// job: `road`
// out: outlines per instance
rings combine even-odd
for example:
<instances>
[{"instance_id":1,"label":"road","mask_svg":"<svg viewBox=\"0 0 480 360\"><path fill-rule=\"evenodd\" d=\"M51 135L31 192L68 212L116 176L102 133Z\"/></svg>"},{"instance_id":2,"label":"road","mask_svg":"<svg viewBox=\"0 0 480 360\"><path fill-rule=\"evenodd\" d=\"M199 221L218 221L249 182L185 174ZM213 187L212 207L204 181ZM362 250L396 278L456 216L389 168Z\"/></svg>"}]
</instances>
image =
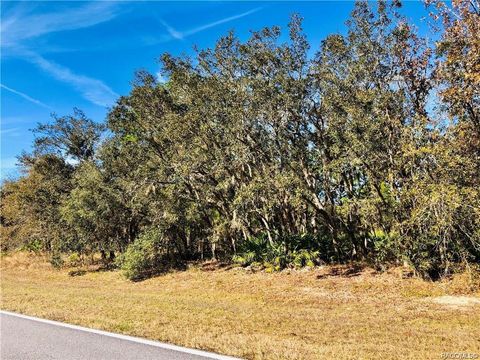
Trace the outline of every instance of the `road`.
<instances>
[{"instance_id":1,"label":"road","mask_svg":"<svg viewBox=\"0 0 480 360\"><path fill-rule=\"evenodd\" d=\"M18 314L0 311L0 360L57 360L121 360L125 359L144 360L156 359L161 360L170 360L231 359L235 359L230 357L143 339L137 338L41 319L29 317Z\"/></svg>"}]
</instances>

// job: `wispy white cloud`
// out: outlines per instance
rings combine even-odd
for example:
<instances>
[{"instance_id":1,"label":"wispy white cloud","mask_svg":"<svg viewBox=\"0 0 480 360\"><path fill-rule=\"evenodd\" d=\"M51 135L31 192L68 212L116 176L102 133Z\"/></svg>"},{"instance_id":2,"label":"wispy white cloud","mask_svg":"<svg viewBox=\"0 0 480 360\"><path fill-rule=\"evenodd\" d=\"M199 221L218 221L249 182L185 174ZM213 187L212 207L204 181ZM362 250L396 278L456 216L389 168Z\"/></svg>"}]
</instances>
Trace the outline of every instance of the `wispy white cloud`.
<instances>
[{"instance_id":1,"label":"wispy white cloud","mask_svg":"<svg viewBox=\"0 0 480 360\"><path fill-rule=\"evenodd\" d=\"M173 39L182 40L189 36L193 35L200 32L216 26L236 20L252 14L262 9L261 7L257 7L248 11L235 15L221 19L220 20L205 24L183 32L177 30L167 23L162 19L160 20L161 24L165 27L168 32Z\"/></svg>"},{"instance_id":2,"label":"wispy white cloud","mask_svg":"<svg viewBox=\"0 0 480 360\"><path fill-rule=\"evenodd\" d=\"M108 86L100 80L86 76L77 74L73 72L68 68L48 60L37 54L30 52L30 55L26 59L32 62L54 78L71 86L81 93L84 98L97 105L102 106L108 106L113 104L115 100L120 96L116 93Z\"/></svg>"},{"instance_id":3,"label":"wispy white cloud","mask_svg":"<svg viewBox=\"0 0 480 360\"><path fill-rule=\"evenodd\" d=\"M262 9L261 7L257 7L246 12L232 16L213 22L203 25L187 31L184 34L184 36L189 36L208 29L213 27L239 19L254 13Z\"/></svg>"},{"instance_id":4,"label":"wispy white cloud","mask_svg":"<svg viewBox=\"0 0 480 360\"><path fill-rule=\"evenodd\" d=\"M81 93L84 98L97 105L104 106L112 105L118 94L100 80L83 75L77 74L68 68L46 59L42 56L30 50L29 40L45 35L56 32L86 28L108 21L116 17L120 12L118 3L99 1L61 11L42 14L31 14L31 10L27 10L20 6L2 18L1 26L2 38L1 48L8 50L2 52L22 58L34 64L54 78L68 84ZM5 88L41 106L49 107L37 100L10 88Z\"/></svg>"},{"instance_id":5,"label":"wispy white cloud","mask_svg":"<svg viewBox=\"0 0 480 360\"><path fill-rule=\"evenodd\" d=\"M172 38L180 40L182 40L184 39L184 35L183 33L178 31L171 26L162 19L160 19L161 24L165 27L171 37Z\"/></svg>"},{"instance_id":6,"label":"wispy white cloud","mask_svg":"<svg viewBox=\"0 0 480 360\"><path fill-rule=\"evenodd\" d=\"M42 107L49 109L53 109L51 107L36 99L24 93L9 87L3 84L0 84L0 87L27 100L30 102Z\"/></svg>"},{"instance_id":7,"label":"wispy white cloud","mask_svg":"<svg viewBox=\"0 0 480 360\"><path fill-rule=\"evenodd\" d=\"M25 124L30 122L30 118L29 120L28 117L14 116L3 116L3 114L2 113L1 120L1 126L7 126L14 125Z\"/></svg>"},{"instance_id":8,"label":"wispy white cloud","mask_svg":"<svg viewBox=\"0 0 480 360\"><path fill-rule=\"evenodd\" d=\"M21 135L21 128L15 127L17 128L0 129L0 137L4 138L7 134L10 137L16 137Z\"/></svg>"},{"instance_id":9,"label":"wispy white cloud","mask_svg":"<svg viewBox=\"0 0 480 360\"><path fill-rule=\"evenodd\" d=\"M118 94L102 81L88 76L76 73L67 67L47 59L42 55L31 50L31 40L51 33L90 27L111 20L120 14L120 7L118 3L106 1L98 1L57 12L42 14L32 14L31 10L25 7L17 9L2 17L1 27L2 37L2 48L8 48L3 53L9 53L22 58L32 63L57 80L68 84L81 93L84 98L97 105L104 106L112 105ZM178 31L163 20L159 20L169 33L157 38L147 38L144 42L145 46L172 40L183 40L187 37L216 26L242 18L261 10L261 8L255 8L248 11L209 23L184 31ZM42 106L46 105L35 99L29 100Z\"/></svg>"},{"instance_id":10,"label":"wispy white cloud","mask_svg":"<svg viewBox=\"0 0 480 360\"><path fill-rule=\"evenodd\" d=\"M26 14L24 8L15 10L4 18L3 17L1 26L2 38L2 46L11 47L17 46L19 42L50 33L68 30L72 30L84 28L96 25L110 20L117 16L119 12L118 4L114 2L102 1L88 3L80 7L70 8L61 12L54 12L42 14Z\"/></svg>"}]
</instances>

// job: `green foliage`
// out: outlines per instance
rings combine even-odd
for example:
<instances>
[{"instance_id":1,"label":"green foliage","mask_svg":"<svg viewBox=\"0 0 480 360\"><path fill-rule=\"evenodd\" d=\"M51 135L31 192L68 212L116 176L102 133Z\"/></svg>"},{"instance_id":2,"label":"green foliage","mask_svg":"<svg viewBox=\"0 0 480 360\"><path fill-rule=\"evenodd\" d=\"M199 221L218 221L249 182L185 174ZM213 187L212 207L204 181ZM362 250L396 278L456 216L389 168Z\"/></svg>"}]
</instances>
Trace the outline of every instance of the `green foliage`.
<instances>
[{"instance_id":1,"label":"green foliage","mask_svg":"<svg viewBox=\"0 0 480 360\"><path fill-rule=\"evenodd\" d=\"M80 254L76 252L72 252L68 257L66 262L67 262L69 266L77 266L81 264L82 260Z\"/></svg>"},{"instance_id":2,"label":"green foliage","mask_svg":"<svg viewBox=\"0 0 480 360\"><path fill-rule=\"evenodd\" d=\"M39 124L34 131L36 137L34 143L35 151L38 155L44 153L62 155L66 157L72 157L79 161L92 159L95 152L95 148L98 144L104 125L96 123L90 119L79 109L74 109L74 116L57 117L53 114L53 124Z\"/></svg>"},{"instance_id":3,"label":"green foliage","mask_svg":"<svg viewBox=\"0 0 480 360\"><path fill-rule=\"evenodd\" d=\"M397 263L402 259L403 253L400 244L400 237L398 233L393 231L386 233L380 229L376 229L369 234L368 240L372 242L374 251L372 255L373 260L377 266L381 268L388 264Z\"/></svg>"},{"instance_id":4,"label":"green foliage","mask_svg":"<svg viewBox=\"0 0 480 360\"><path fill-rule=\"evenodd\" d=\"M112 188L103 174L96 164L90 161L85 161L78 167L72 180L73 187L68 196L64 200L60 209L63 220L74 230L77 237L77 242L69 245L71 251L90 252L104 250L114 250L123 244L121 241L121 235L124 228L124 215L126 210L122 206L119 199L119 194Z\"/></svg>"},{"instance_id":5,"label":"green foliage","mask_svg":"<svg viewBox=\"0 0 480 360\"><path fill-rule=\"evenodd\" d=\"M42 242L38 239L34 239L24 244L21 248L22 251L28 251L38 253L42 252L43 246Z\"/></svg>"},{"instance_id":6,"label":"green foliage","mask_svg":"<svg viewBox=\"0 0 480 360\"><path fill-rule=\"evenodd\" d=\"M239 253L234 255L231 259L236 263L245 266L251 265L255 267L260 266L265 267L267 272L278 271L287 267L301 268L304 267L313 267L320 264L320 251L309 248L302 248L302 246L317 246L310 236L294 236L271 243L265 234L258 237L250 238L243 243ZM287 250L289 246L291 250Z\"/></svg>"},{"instance_id":7,"label":"green foliage","mask_svg":"<svg viewBox=\"0 0 480 360\"><path fill-rule=\"evenodd\" d=\"M443 183L433 184L426 182L418 182L415 188L408 192L408 199L412 205L412 211L410 217L400 226L406 246L407 255L412 264L421 272L433 278L450 272L451 264L463 262L478 262L480 251L480 239L478 231L480 226L479 207L479 194L477 190Z\"/></svg>"},{"instance_id":8,"label":"green foliage","mask_svg":"<svg viewBox=\"0 0 480 360\"><path fill-rule=\"evenodd\" d=\"M53 267L57 269L61 268L64 264L64 261L60 253L58 252L53 252L50 258L50 263Z\"/></svg>"},{"instance_id":9,"label":"green foliage","mask_svg":"<svg viewBox=\"0 0 480 360\"><path fill-rule=\"evenodd\" d=\"M279 257L281 254L280 246L276 246L270 243L266 235L261 235L257 237L252 237L243 242L241 249L239 249L239 253L234 255L232 259L233 261L242 265L249 265L256 262L273 261L277 259L280 261Z\"/></svg>"},{"instance_id":10,"label":"green foliage","mask_svg":"<svg viewBox=\"0 0 480 360\"><path fill-rule=\"evenodd\" d=\"M146 230L140 234L136 241L128 246L126 250L116 261L126 277L131 280L136 281L140 280L165 270L172 265L175 260L170 259L166 250L162 232L155 228L151 228Z\"/></svg>"},{"instance_id":11,"label":"green foliage","mask_svg":"<svg viewBox=\"0 0 480 360\"><path fill-rule=\"evenodd\" d=\"M168 85L158 83L155 76L144 71L137 73L130 93L121 97L110 111L106 124L97 124L78 111L37 127L33 153L19 158L25 174L19 180L4 183L1 190L1 219L2 250L34 245L47 252L117 252L123 269L129 278L138 279L183 261L210 258L230 258L243 265L265 266L269 272L288 267L312 266L324 262L370 261L382 268L389 262L408 261L421 273L432 278L451 272L455 264L480 262L480 167L478 45L478 9L469 2L453 2L451 10L440 1L433 0L445 27L436 48L417 32L399 12L399 2L357 2L344 32L326 37L312 57L299 15L292 16L286 37L278 26L255 31L249 39L241 41L231 32L220 38L215 47L199 51L195 59L164 54L160 60ZM105 125L109 131L102 137Z\"/></svg>"},{"instance_id":12,"label":"green foliage","mask_svg":"<svg viewBox=\"0 0 480 360\"><path fill-rule=\"evenodd\" d=\"M298 251L294 251L291 256L293 265L297 268L308 267L313 267L318 264L319 254L320 256L319 251L311 251L304 249Z\"/></svg>"}]
</instances>

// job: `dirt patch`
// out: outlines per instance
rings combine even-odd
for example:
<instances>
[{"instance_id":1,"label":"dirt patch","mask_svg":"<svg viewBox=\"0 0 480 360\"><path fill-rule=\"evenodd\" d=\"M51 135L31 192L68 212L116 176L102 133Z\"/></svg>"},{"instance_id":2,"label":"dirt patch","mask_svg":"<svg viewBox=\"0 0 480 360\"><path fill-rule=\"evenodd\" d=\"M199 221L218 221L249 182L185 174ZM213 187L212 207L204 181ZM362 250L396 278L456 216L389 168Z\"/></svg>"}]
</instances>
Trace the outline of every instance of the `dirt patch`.
<instances>
[{"instance_id":1,"label":"dirt patch","mask_svg":"<svg viewBox=\"0 0 480 360\"><path fill-rule=\"evenodd\" d=\"M470 307L476 305L480 305L480 298L475 297L463 296L439 296L441 297L436 297L432 299L432 301L438 304L448 306L454 308L465 308Z\"/></svg>"}]
</instances>

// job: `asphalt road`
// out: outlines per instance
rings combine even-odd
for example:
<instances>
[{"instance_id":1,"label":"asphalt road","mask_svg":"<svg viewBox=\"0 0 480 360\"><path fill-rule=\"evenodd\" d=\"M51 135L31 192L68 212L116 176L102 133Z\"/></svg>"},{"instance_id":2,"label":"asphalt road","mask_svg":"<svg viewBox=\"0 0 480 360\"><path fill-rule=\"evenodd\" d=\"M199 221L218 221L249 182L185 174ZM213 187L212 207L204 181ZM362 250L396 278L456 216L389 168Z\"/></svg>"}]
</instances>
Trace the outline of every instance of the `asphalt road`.
<instances>
[{"instance_id":1,"label":"asphalt road","mask_svg":"<svg viewBox=\"0 0 480 360\"><path fill-rule=\"evenodd\" d=\"M160 360L167 359L191 360L208 359L234 359L229 357L192 349L184 348L158 342L74 326L41 319L32 318L1 311L0 316L0 360L47 360L57 359L66 360L115 360L132 359L137 360L156 359Z\"/></svg>"}]
</instances>

